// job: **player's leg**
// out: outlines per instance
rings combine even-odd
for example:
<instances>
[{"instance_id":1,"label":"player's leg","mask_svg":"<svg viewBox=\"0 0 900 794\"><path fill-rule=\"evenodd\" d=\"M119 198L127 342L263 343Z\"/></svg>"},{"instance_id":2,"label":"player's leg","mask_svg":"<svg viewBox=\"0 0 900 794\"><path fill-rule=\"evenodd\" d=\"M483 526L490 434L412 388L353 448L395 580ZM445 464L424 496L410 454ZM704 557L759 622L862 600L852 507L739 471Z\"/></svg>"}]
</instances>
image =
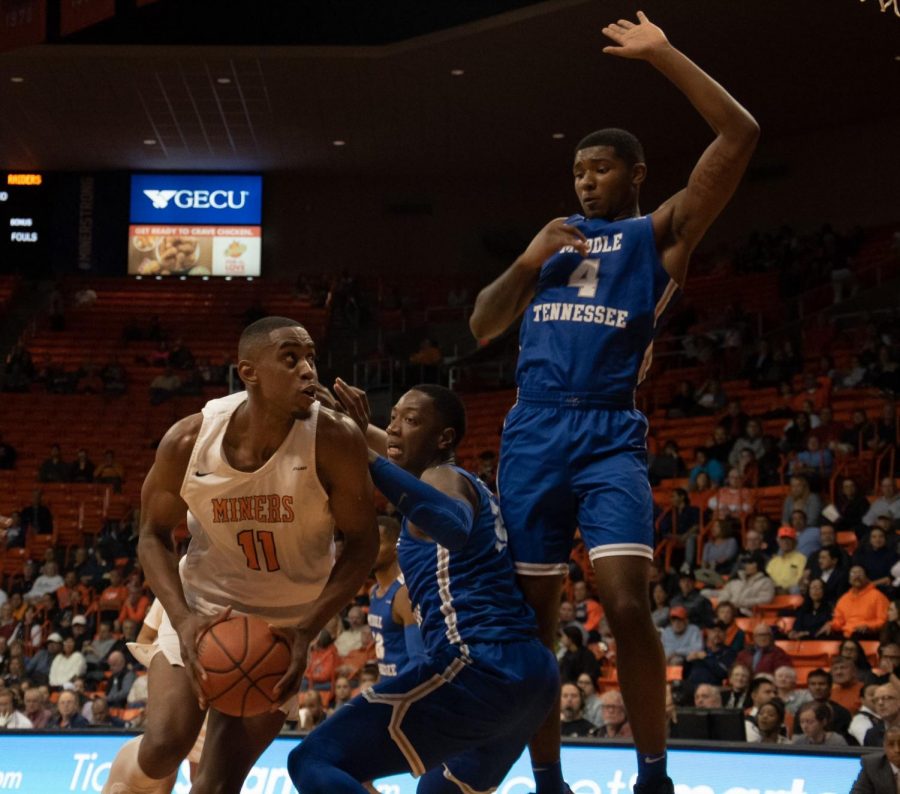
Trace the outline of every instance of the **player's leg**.
<instances>
[{"instance_id":1,"label":"player's leg","mask_svg":"<svg viewBox=\"0 0 900 794\"><path fill-rule=\"evenodd\" d=\"M515 564L520 587L537 617L539 637L552 652L555 642L563 578L567 570L575 524L576 500L568 481L567 437L570 412L558 410L554 407L519 402L508 415L503 430L498 478L501 512L508 534L510 552ZM563 794L566 790L561 771L559 697L557 692L556 703L530 741L529 747L536 783L537 794Z\"/></svg>"},{"instance_id":2,"label":"player's leg","mask_svg":"<svg viewBox=\"0 0 900 794\"><path fill-rule=\"evenodd\" d=\"M116 756L103 790L104 794L157 794L170 791L179 766L191 749L204 718L204 712L200 709L184 668L172 663L164 652L158 652L151 661L148 673L148 702L144 734L127 743Z\"/></svg>"},{"instance_id":3,"label":"player's leg","mask_svg":"<svg viewBox=\"0 0 900 794\"><path fill-rule=\"evenodd\" d=\"M244 781L257 759L280 731L286 715L281 711L248 718L230 717L212 709L209 713L204 746L192 788L192 794L239 794Z\"/></svg>"}]
</instances>

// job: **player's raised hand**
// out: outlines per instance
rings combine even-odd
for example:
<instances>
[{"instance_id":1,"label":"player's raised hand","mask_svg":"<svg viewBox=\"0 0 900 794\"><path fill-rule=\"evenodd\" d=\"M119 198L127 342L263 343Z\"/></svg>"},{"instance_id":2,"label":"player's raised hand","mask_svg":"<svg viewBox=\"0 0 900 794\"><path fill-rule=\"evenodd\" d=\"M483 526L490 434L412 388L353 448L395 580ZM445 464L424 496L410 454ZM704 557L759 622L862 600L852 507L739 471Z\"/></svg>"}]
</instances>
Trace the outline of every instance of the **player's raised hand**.
<instances>
[{"instance_id":1,"label":"player's raised hand","mask_svg":"<svg viewBox=\"0 0 900 794\"><path fill-rule=\"evenodd\" d=\"M668 41L662 29L652 23L643 11L637 11L638 24L625 19L619 19L618 22L609 24L602 29L603 34L619 46L607 46L602 49L604 53L632 59L649 59L654 53L668 46Z\"/></svg>"},{"instance_id":2,"label":"player's raised hand","mask_svg":"<svg viewBox=\"0 0 900 794\"><path fill-rule=\"evenodd\" d=\"M270 631L277 636L285 640L291 649L291 662L284 675L273 688L273 693L277 700L270 709L274 714L285 702L299 691L308 661L309 646L314 638L306 631L291 627L277 627L269 625Z\"/></svg>"},{"instance_id":3,"label":"player's raised hand","mask_svg":"<svg viewBox=\"0 0 900 794\"><path fill-rule=\"evenodd\" d=\"M361 389L345 382L342 378L337 378L334 385L335 394L348 415L360 428L365 435L370 421L371 412L366 393Z\"/></svg>"},{"instance_id":4,"label":"player's raised hand","mask_svg":"<svg viewBox=\"0 0 900 794\"><path fill-rule=\"evenodd\" d=\"M207 704L199 682L207 678L206 672L199 661L197 650L200 641L204 633L214 625L228 619L231 613L231 608L229 607L212 616L206 616L192 613L175 627L180 641L182 658L192 689L197 697L201 709L205 709Z\"/></svg>"},{"instance_id":5,"label":"player's raised hand","mask_svg":"<svg viewBox=\"0 0 900 794\"><path fill-rule=\"evenodd\" d=\"M531 242L520 260L535 269L539 269L545 261L565 247L570 246L584 257L589 253L589 245L586 237L580 230L565 223L565 218L557 218L546 225L535 237Z\"/></svg>"}]
</instances>

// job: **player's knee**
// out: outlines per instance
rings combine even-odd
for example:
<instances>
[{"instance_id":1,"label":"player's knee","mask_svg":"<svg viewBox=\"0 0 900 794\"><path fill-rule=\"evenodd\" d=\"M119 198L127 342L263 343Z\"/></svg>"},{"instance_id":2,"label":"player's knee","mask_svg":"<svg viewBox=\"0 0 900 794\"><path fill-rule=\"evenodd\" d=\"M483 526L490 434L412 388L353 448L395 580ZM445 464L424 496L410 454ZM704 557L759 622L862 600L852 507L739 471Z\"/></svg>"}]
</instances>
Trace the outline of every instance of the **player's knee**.
<instances>
[{"instance_id":1,"label":"player's knee","mask_svg":"<svg viewBox=\"0 0 900 794\"><path fill-rule=\"evenodd\" d=\"M162 737L158 732L148 731L144 733L141 743L138 758L141 769L149 776L155 778L163 778L172 772L188 754L196 738L173 726L172 732Z\"/></svg>"},{"instance_id":2,"label":"player's knee","mask_svg":"<svg viewBox=\"0 0 900 794\"><path fill-rule=\"evenodd\" d=\"M607 618L613 631L616 632L619 627L626 629L631 626L636 627L644 623L650 614L649 606L644 593L637 594L624 591L619 591L604 600L604 606Z\"/></svg>"},{"instance_id":3,"label":"player's knee","mask_svg":"<svg viewBox=\"0 0 900 794\"><path fill-rule=\"evenodd\" d=\"M315 750L314 741L306 740L289 753L287 761L287 767L292 781L300 794L316 794L328 791L327 784L328 777L327 772L329 765Z\"/></svg>"}]
</instances>

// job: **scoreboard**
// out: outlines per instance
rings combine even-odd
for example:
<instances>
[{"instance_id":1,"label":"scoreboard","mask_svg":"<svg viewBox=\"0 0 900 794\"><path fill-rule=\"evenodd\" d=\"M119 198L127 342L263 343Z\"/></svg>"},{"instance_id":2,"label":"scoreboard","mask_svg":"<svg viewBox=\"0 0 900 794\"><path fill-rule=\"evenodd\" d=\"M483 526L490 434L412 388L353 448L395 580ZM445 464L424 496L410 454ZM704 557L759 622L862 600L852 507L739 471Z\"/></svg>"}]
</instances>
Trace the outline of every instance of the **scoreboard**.
<instances>
[{"instance_id":1,"label":"scoreboard","mask_svg":"<svg viewBox=\"0 0 900 794\"><path fill-rule=\"evenodd\" d=\"M45 176L39 173L24 173L10 172L2 174L0 185L0 254L0 272L18 272L25 274L36 268L40 269L46 264L48 227L47 208L47 186Z\"/></svg>"}]
</instances>

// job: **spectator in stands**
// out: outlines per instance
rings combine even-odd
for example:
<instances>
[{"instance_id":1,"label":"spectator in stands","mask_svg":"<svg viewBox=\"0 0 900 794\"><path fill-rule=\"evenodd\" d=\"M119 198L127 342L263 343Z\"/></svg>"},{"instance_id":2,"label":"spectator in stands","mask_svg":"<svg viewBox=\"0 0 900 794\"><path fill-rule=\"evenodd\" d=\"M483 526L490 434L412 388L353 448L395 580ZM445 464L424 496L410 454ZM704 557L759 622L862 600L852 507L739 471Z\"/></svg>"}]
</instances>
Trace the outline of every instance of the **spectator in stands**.
<instances>
[{"instance_id":1,"label":"spectator in stands","mask_svg":"<svg viewBox=\"0 0 900 794\"><path fill-rule=\"evenodd\" d=\"M900 727L900 694L893 684L882 684L877 687L874 698L875 702L875 709L880 719L866 732L863 745L869 747L882 745L886 731Z\"/></svg>"},{"instance_id":2,"label":"spectator in stands","mask_svg":"<svg viewBox=\"0 0 900 794\"><path fill-rule=\"evenodd\" d=\"M791 462L789 469L791 475L805 475L813 486L817 488L829 481L832 473L834 462L834 455L830 449L821 447L818 437L811 435L807 438L805 450L799 452Z\"/></svg>"},{"instance_id":3,"label":"spectator in stands","mask_svg":"<svg viewBox=\"0 0 900 794\"><path fill-rule=\"evenodd\" d=\"M656 582L651 589L651 604L652 616L654 624L660 630L668 625L670 605L668 592L662 584Z\"/></svg>"},{"instance_id":4,"label":"spectator in stands","mask_svg":"<svg viewBox=\"0 0 900 794\"><path fill-rule=\"evenodd\" d=\"M725 478L725 471L721 462L710 457L707 448L703 447L698 447L695 451L695 460L689 474L689 486L697 490L709 490L709 487L705 488L700 488L698 484L698 477L701 473L706 474L710 482L710 486L718 487Z\"/></svg>"},{"instance_id":5,"label":"spectator in stands","mask_svg":"<svg viewBox=\"0 0 900 794\"><path fill-rule=\"evenodd\" d=\"M753 454L756 459L761 458L765 451L763 444L762 433L762 429L758 420L754 419L750 419L747 423L745 433L736 440L729 455L728 462L731 467L737 467L739 462L741 449L749 449Z\"/></svg>"},{"instance_id":6,"label":"spectator in stands","mask_svg":"<svg viewBox=\"0 0 900 794\"><path fill-rule=\"evenodd\" d=\"M20 511L14 509L0 528L0 548L24 548L25 544L25 529L23 526Z\"/></svg>"},{"instance_id":7,"label":"spectator in stands","mask_svg":"<svg viewBox=\"0 0 900 794\"><path fill-rule=\"evenodd\" d=\"M703 547L701 567L693 573L697 580L713 587L720 587L723 583L723 574L728 574L732 568L739 551L738 543L734 536L738 528L734 520L729 518L717 518L711 523L709 537Z\"/></svg>"},{"instance_id":8,"label":"spectator in stands","mask_svg":"<svg viewBox=\"0 0 900 794\"><path fill-rule=\"evenodd\" d=\"M497 453L493 450L484 450L478 454L476 468L476 476L488 487L491 492L496 493L497 457Z\"/></svg>"},{"instance_id":9,"label":"spectator in stands","mask_svg":"<svg viewBox=\"0 0 900 794\"><path fill-rule=\"evenodd\" d=\"M665 406L667 419L692 417L697 411L697 405L696 396L692 384L687 380L681 380L677 385L676 390L669 403Z\"/></svg>"},{"instance_id":10,"label":"spectator in stands","mask_svg":"<svg viewBox=\"0 0 900 794\"><path fill-rule=\"evenodd\" d=\"M758 551L742 557L742 567L737 577L729 580L717 595L719 599L731 602L742 614L748 615L752 614L753 608L759 605L771 602L775 595L775 584L762 568L765 563L765 558Z\"/></svg>"},{"instance_id":11,"label":"spectator in stands","mask_svg":"<svg viewBox=\"0 0 900 794\"><path fill-rule=\"evenodd\" d=\"M887 620L888 599L870 582L864 568L859 565L852 565L849 574L850 590L839 599L835 607L833 618L827 626L826 631L841 633L845 636L877 637Z\"/></svg>"},{"instance_id":12,"label":"spectator in stands","mask_svg":"<svg viewBox=\"0 0 900 794\"><path fill-rule=\"evenodd\" d=\"M743 486L740 470L736 468L731 468L728 473L727 484L719 489L715 495L708 502L708 506L714 516L718 518L734 518L739 520L743 516L747 515L753 510L754 502L753 491Z\"/></svg>"},{"instance_id":13,"label":"spectator in stands","mask_svg":"<svg viewBox=\"0 0 900 794\"><path fill-rule=\"evenodd\" d=\"M881 684L890 683L892 675L896 675L898 666L900 666L900 644L889 641L880 643L878 650L877 666L869 671L866 680Z\"/></svg>"},{"instance_id":14,"label":"spectator in stands","mask_svg":"<svg viewBox=\"0 0 900 794\"><path fill-rule=\"evenodd\" d=\"M132 575L126 584L126 588L128 595L121 608L115 626L122 626L126 620L131 620L139 624L143 622L150 605L150 598L145 594L143 586L136 576Z\"/></svg>"},{"instance_id":15,"label":"spectator in stands","mask_svg":"<svg viewBox=\"0 0 900 794\"><path fill-rule=\"evenodd\" d=\"M804 411L798 411L785 428L780 445L781 451L787 454L798 453L806 448L807 439L812 429L810 416Z\"/></svg>"},{"instance_id":16,"label":"spectator in stands","mask_svg":"<svg viewBox=\"0 0 900 794\"><path fill-rule=\"evenodd\" d=\"M340 676L335 679L333 690L333 698L331 702L329 711L333 714L339 709L349 703L353 697L353 692L351 684L348 678L344 676Z\"/></svg>"},{"instance_id":17,"label":"spectator in stands","mask_svg":"<svg viewBox=\"0 0 900 794\"><path fill-rule=\"evenodd\" d=\"M90 718L90 726L94 728L124 728L125 724L123 720L110 714L110 707L107 698L102 695L96 695L90 702L91 717Z\"/></svg>"},{"instance_id":18,"label":"spectator in stands","mask_svg":"<svg viewBox=\"0 0 900 794\"><path fill-rule=\"evenodd\" d=\"M847 740L837 732L828 730L830 715L828 706L822 703L810 702L800 707L797 717L802 733L794 736L793 745L808 745L847 746Z\"/></svg>"},{"instance_id":19,"label":"spectator in stands","mask_svg":"<svg viewBox=\"0 0 900 794\"><path fill-rule=\"evenodd\" d=\"M84 448L78 448L76 460L71 465L68 477L68 481L76 483L88 483L93 482L95 466L92 461L90 461Z\"/></svg>"},{"instance_id":20,"label":"spectator in stands","mask_svg":"<svg viewBox=\"0 0 900 794\"><path fill-rule=\"evenodd\" d=\"M867 442L874 437L874 425L868 419L864 410L857 409L853 411L851 425L844 430L841 435L838 450L846 454L855 455L867 448Z\"/></svg>"},{"instance_id":21,"label":"spectator in stands","mask_svg":"<svg viewBox=\"0 0 900 794\"><path fill-rule=\"evenodd\" d=\"M743 709L750 706L749 692L749 685L753 673L747 665L736 662L729 672L727 688L723 693L723 702L725 708Z\"/></svg>"},{"instance_id":22,"label":"spectator in stands","mask_svg":"<svg viewBox=\"0 0 900 794\"><path fill-rule=\"evenodd\" d=\"M797 531L791 526L783 526L778 530L777 537L779 551L769 562L766 567L766 572L775 584L777 593L783 594L790 593L798 593L800 589L800 583L806 564L806 557L796 549L797 543Z\"/></svg>"},{"instance_id":23,"label":"spectator in stands","mask_svg":"<svg viewBox=\"0 0 900 794\"><path fill-rule=\"evenodd\" d=\"M745 435L749 417L742 409L741 402L739 398L734 398L728 401L726 412L719 423L724 429L729 438L733 440Z\"/></svg>"},{"instance_id":24,"label":"spectator in stands","mask_svg":"<svg viewBox=\"0 0 900 794\"><path fill-rule=\"evenodd\" d=\"M599 603L589 595L586 582L582 580L574 582L573 589L573 603L575 619L587 632L591 641L599 641L600 633L600 623L603 618L603 610Z\"/></svg>"},{"instance_id":25,"label":"spectator in stands","mask_svg":"<svg viewBox=\"0 0 900 794\"><path fill-rule=\"evenodd\" d=\"M587 674L580 674L577 679L576 684L581 692L584 704L583 711L583 717L597 727L604 725L604 718L601 698L597 691L594 679Z\"/></svg>"},{"instance_id":26,"label":"spectator in stands","mask_svg":"<svg viewBox=\"0 0 900 794\"><path fill-rule=\"evenodd\" d=\"M33 492L33 500L31 504L24 507L20 512L23 530L26 536L29 531L34 534L49 535L53 533L53 517L51 511L43 502L43 492L37 487Z\"/></svg>"},{"instance_id":27,"label":"spectator in stands","mask_svg":"<svg viewBox=\"0 0 900 794\"><path fill-rule=\"evenodd\" d=\"M831 674L822 668L817 668L809 673L807 680L807 687L813 702L823 705L830 709L831 719L827 726L828 730L835 731L843 735L847 733L851 719L849 711L842 705L831 699L831 694L833 682Z\"/></svg>"},{"instance_id":28,"label":"spectator in stands","mask_svg":"<svg viewBox=\"0 0 900 794\"><path fill-rule=\"evenodd\" d=\"M97 606L100 620L112 622L115 629L122 607L128 598L128 589L122 582L122 577L119 569L113 568L108 575L108 585L100 594L97 600Z\"/></svg>"},{"instance_id":29,"label":"spectator in stands","mask_svg":"<svg viewBox=\"0 0 900 794\"><path fill-rule=\"evenodd\" d=\"M152 405L158 405L174 397L179 391L181 387L181 379L175 374L171 368L167 367L163 373L155 377L150 385L150 401Z\"/></svg>"},{"instance_id":30,"label":"spectator in stands","mask_svg":"<svg viewBox=\"0 0 900 794\"><path fill-rule=\"evenodd\" d=\"M793 667L793 660L786 652L775 644L772 628L764 623L758 623L753 630L753 646L745 649L738 654L737 662L745 665L750 668L754 676L763 673L773 674L778 667L783 666Z\"/></svg>"},{"instance_id":31,"label":"spectator in stands","mask_svg":"<svg viewBox=\"0 0 900 794\"><path fill-rule=\"evenodd\" d=\"M365 615L361 607L353 605L347 613L347 625L335 640L335 646L339 656L345 657L353 651L361 649L364 643L363 628L367 626Z\"/></svg>"},{"instance_id":32,"label":"spectator in stands","mask_svg":"<svg viewBox=\"0 0 900 794\"><path fill-rule=\"evenodd\" d=\"M573 683L564 683L561 688L560 704L561 708L561 736L570 737L574 736L583 737L591 735L595 727L587 720L583 716L584 703L582 694L579 688ZM607 710L603 709L605 720Z\"/></svg>"},{"instance_id":33,"label":"spectator in stands","mask_svg":"<svg viewBox=\"0 0 900 794\"><path fill-rule=\"evenodd\" d=\"M593 733L599 738L629 738L633 735L628 721L623 698L619 690L611 690L601 695L602 709L604 724Z\"/></svg>"},{"instance_id":34,"label":"spectator in stands","mask_svg":"<svg viewBox=\"0 0 900 794\"><path fill-rule=\"evenodd\" d=\"M784 705L785 709L793 715L803 703L810 701L812 697L806 689L797 689L797 672L792 666L782 665L775 669L774 680L777 696Z\"/></svg>"},{"instance_id":35,"label":"spectator in stands","mask_svg":"<svg viewBox=\"0 0 900 794\"><path fill-rule=\"evenodd\" d=\"M769 530L769 519L762 515L755 515L745 534L744 543L740 550L740 554L732 566L730 573L732 577L737 575L742 564L742 556L758 552L763 556L764 565L768 563L769 556L766 551L766 540Z\"/></svg>"},{"instance_id":36,"label":"spectator in stands","mask_svg":"<svg viewBox=\"0 0 900 794\"><path fill-rule=\"evenodd\" d=\"M112 449L107 449L104 454L103 462L95 469L94 476L95 482L112 485L116 493L120 493L122 484L124 480L124 469L121 463L115 460L114 453Z\"/></svg>"},{"instance_id":37,"label":"spectator in stands","mask_svg":"<svg viewBox=\"0 0 900 794\"><path fill-rule=\"evenodd\" d=\"M702 627L712 625L714 618L714 613L711 602L706 598L695 588L693 576L689 570L683 570L679 572L678 591L670 600L671 608L682 607L687 611L689 623Z\"/></svg>"},{"instance_id":38,"label":"spectator in stands","mask_svg":"<svg viewBox=\"0 0 900 794\"><path fill-rule=\"evenodd\" d=\"M833 409L827 405L821 408L819 417L820 421L818 426L810 431L810 436L818 438L821 448L831 450L833 453L837 448L843 428L840 424L835 421L833 417Z\"/></svg>"},{"instance_id":39,"label":"spectator in stands","mask_svg":"<svg viewBox=\"0 0 900 794\"><path fill-rule=\"evenodd\" d=\"M124 367L119 363L118 356L113 354L105 366L101 369L99 374L102 381L104 391L108 394L121 395L127 390L127 376Z\"/></svg>"},{"instance_id":40,"label":"spectator in stands","mask_svg":"<svg viewBox=\"0 0 900 794\"><path fill-rule=\"evenodd\" d=\"M769 702L776 697L777 691L772 676L768 674L753 676L750 686L750 701L752 705L746 714L745 725L746 742L760 742L760 733L756 724L756 720L760 707Z\"/></svg>"},{"instance_id":41,"label":"spectator in stands","mask_svg":"<svg viewBox=\"0 0 900 794\"><path fill-rule=\"evenodd\" d=\"M688 611L683 607L677 606L670 609L669 620L669 626L665 627L661 633L661 638L668 664L672 666L681 666L691 654L703 652L703 638L699 627L688 622Z\"/></svg>"},{"instance_id":42,"label":"spectator in stands","mask_svg":"<svg viewBox=\"0 0 900 794\"><path fill-rule=\"evenodd\" d=\"M866 733L874 727L882 723L881 717L878 715L876 695L881 685L874 682L869 682L862 685L860 689L861 705L859 710L852 718L848 732L858 745L864 745Z\"/></svg>"},{"instance_id":43,"label":"spectator in stands","mask_svg":"<svg viewBox=\"0 0 900 794\"><path fill-rule=\"evenodd\" d=\"M30 720L18 708L15 692L11 689L0 689L0 730L30 730L34 727Z\"/></svg>"},{"instance_id":44,"label":"spectator in stands","mask_svg":"<svg viewBox=\"0 0 900 794\"><path fill-rule=\"evenodd\" d=\"M730 602L726 600L720 599L715 610L715 615L716 621L722 624L725 632L724 643L736 653L741 651L746 643L746 637L744 632L738 625L736 621L737 614L735 606Z\"/></svg>"},{"instance_id":45,"label":"spectator in stands","mask_svg":"<svg viewBox=\"0 0 900 794\"><path fill-rule=\"evenodd\" d=\"M61 729L77 729L90 727L90 723L80 714L80 708L78 698L75 692L66 690L61 693L57 702L57 713L53 719L50 727Z\"/></svg>"},{"instance_id":46,"label":"spectator in stands","mask_svg":"<svg viewBox=\"0 0 900 794\"><path fill-rule=\"evenodd\" d=\"M692 565L696 559L696 536L699 530L700 516L699 509L690 504L688 493L684 488L674 488L671 494L671 507L661 518L659 524L660 539L668 539L678 549L684 549L685 560Z\"/></svg>"},{"instance_id":47,"label":"spectator in stands","mask_svg":"<svg viewBox=\"0 0 900 794\"><path fill-rule=\"evenodd\" d=\"M565 651L559 662L561 680L565 682L575 682L581 674L586 674L595 680L600 674L600 665L597 659L591 651L583 645L583 637L581 632L578 628L570 626L562 630L562 641Z\"/></svg>"},{"instance_id":48,"label":"spectator in stands","mask_svg":"<svg viewBox=\"0 0 900 794\"><path fill-rule=\"evenodd\" d=\"M778 697L774 697L761 705L757 711L755 723L756 732L752 739L748 735L748 741L777 744L787 744L791 742L784 734L785 705Z\"/></svg>"},{"instance_id":49,"label":"spectator in stands","mask_svg":"<svg viewBox=\"0 0 900 794\"><path fill-rule=\"evenodd\" d=\"M46 728L50 725L53 715L52 711L47 708L43 693L39 686L30 686L23 692L24 713L36 730L42 730Z\"/></svg>"},{"instance_id":50,"label":"spectator in stands","mask_svg":"<svg viewBox=\"0 0 900 794\"><path fill-rule=\"evenodd\" d=\"M84 645L82 650L88 663L97 666L105 664L110 653L115 647L117 640L112 633L112 623L108 621L102 621L99 623L97 636L92 640Z\"/></svg>"},{"instance_id":51,"label":"spectator in stands","mask_svg":"<svg viewBox=\"0 0 900 794\"><path fill-rule=\"evenodd\" d=\"M720 381L712 378L706 381L695 393L695 398L699 413L712 414L719 413L727 405L727 397L723 389Z\"/></svg>"},{"instance_id":52,"label":"spectator in stands","mask_svg":"<svg viewBox=\"0 0 900 794\"><path fill-rule=\"evenodd\" d=\"M36 578L31 588L24 596L26 602L33 603L38 602L45 594L54 593L64 584L64 579L58 574L58 565L54 562L47 562L42 566L41 575Z\"/></svg>"},{"instance_id":53,"label":"spectator in stands","mask_svg":"<svg viewBox=\"0 0 900 794\"><path fill-rule=\"evenodd\" d=\"M712 482L709 476L705 471L701 471L697 475L693 483L689 485L689 492L698 494L699 497L707 499L712 495L717 485Z\"/></svg>"},{"instance_id":54,"label":"spectator in stands","mask_svg":"<svg viewBox=\"0 0 900 794\"><path fill-rule=\"evenodd\" d=\"M833 615L833 606L826 598L825 586L821 579L814 579L809 582L806 596L802 605L796 609L794 625L788 634L790 639L814 638L827 633L827 627Z\"/></svg>"},{"instance_id":55,"label":"spectator in stands","mask_svg":"<svg viewBox=\"0 0 900 794\"><path fill-rule=\"evenodd\" d=\"M698 685L694 691L694 708L714 709L723 707L722 699L722 695L719 687L708 683Z\"/></svg>"},{"instance_id":56,"label":"spectator in stands","mask_svg":"<svg viewBox=\"0 0 900 794\"><path fill-rule=\"evenodd\" d=\"M725 644L726 625L718 621L706 630L706 643L703 649L688 654L683 672L683 680L688 691L693 690L701 684L711 684L718 685L727 678L729 669L736 659L737 652Z\"/></svg>"},{"instance_id":57,"label":"spectator in stands","mask_svg":"<svg viewBox=\"0 0 900 794\"><path fill-rule=\"evenodd\" d=\"M38 649L30 658L26 659L26 673L31 679L44 684L48 682L49 674L53 660L62 651L62 636L57 632L51 632L46 639L46 646Z\"/></svg>"},{"instance_id":58,"label":"spectator in stands","mask_svg":"<svg viewBox=\"0 0 900 794\"><path fill-rule=\"evenodd\" d=\"M0 470L10 470L15 469L18 451L11 445L4 441L3 434L0 432Z\"/></svg>"},{"instance_id":59,"label":"spectator in stands","mask_svg":"<svg viewBox=\"0 0 900 794\"><path fill-rule=\"evenodd\" d=\"M74 638L66 637L62 643L62 651L54 657L49 672L49 685L53 688L60 688L70 683L77 677L85 674L87 666L84 656L76 650Z\"/></svg>"},{"instance_id":60,"label":"spectator in stands","mask_svg":"<svg viewBox=\"0 0 900 794\"><path fill-rule=\"evenodd\" d=\"M807 564L808 580L818 579L823 583L825 602L833 606L849 587L849 572L850 562L845 552L835 544L829 544L822 547L814 559L808 560Z\"/></svg>"},{"instance_id":61,"label":"spectator in stands","mask_svg":"<svg viewBox=\"0 0 900 794\"><path fill-rule=\"evenodd\" d=\"M853 715L858 711L861 705L860 692L861 682L857 673L857 669L852 660L840 655L832 657L830 670L832 677L833 686L831 694L831 699L841 704Z\"/></svg>"},{"instance_id":62,"label":"spectator in stands","mask_svg":"<svg viewBox=\"0 0 900 794\"><path fill-rule=\"evenodd\" d=\"M880 634L879 638L882 645L890 643L896 643L900 646L900 601L894 599L889 605L887 615L888 619Z\"/></svg>"},{"instance_id":63,"label":"spectator in stands","mask_svg":"<svg viewBox=\"0 0 900 794\"><path fill-rule=\"evenodd\" d=\"M712 440L707 449L707 453L709 458L717 461L724 466L727 462L729 457L733 441L729 436L725 426L719 424L714 427Z\"/></svg>"},{"instance_id":64,"label":"spectator in stands","mask_svg":"<svg viewBox=\"0 0 900 794\"><path fill-rule=\"evenodd\" d=\"M758 483L759 487L767 487L781 484L781 471L782 459L778 447L777 441L772 435L766 435L762 438L764 451L763 455L757 459Z\"/></svg>"},{"instance_id":65,"label":"spectator in stands","mask_svg":"<svg viewBox=\"0 0 900 794\"><path fill-rule=\"evenodd\" d=\"M38 471L38 481L43 483L64 482L68 481L69 469L69 465L62 460L59 444L54 444L51 448L50 457L43 461Z\"/></svg>"},{"instance_id":66,"label":"spectator in stands","mask_svg":"<svg viewBox=\"0 0 900 794\"><path fill-rule=\"evenodd\" d=\"M889 515L893 521L900 519L900 497L892 477L888 476L883 478L880 483L880 493L862 519L863 523L866 527L873 527L880 516Z\"/></svg>"},{"instance_id":67,"label":"spectator in stands","mask_svg":"<svg viewBox=\"0 0 900 794\"><path fill-rule=\"evenodd\" d=\"M809 525L805 511L799 509L792 511L790 525L797 535L797 543L796 550L802 554L808 561L816 556L821 548L821 532L819 527Z\"/></svg>"},{"instance_id":68,"label":"spectator in stands","mask_svg":"<svg viewBox=\"0 0 900 794\"><path fill-rule=\"evenodd\" d=\"M886 528L877 524L870 529L867 540L858 547L852 558L852 563L863 567L871 583L883 591L891 593L893 577L891 570L898 561L898 556L895 544L888 546L888 533Z\"/></svg>"},{"instance_id":69,"label":"spectator in stands","mask_svg":"<svg viewBox=\"0 0 900 794\"><path fill-rule=\"evenodd\" d=\"M108 661L110 676L107 682L106 696L110 706L116 708L123 708L126 703L128 694L135 680L135 674L127 665L125 656L120 650L114 650L109 654Z\"/></svg>"},{"instance_id":70,"label":"spectator in stands","mask_svg":"<svg viewBox=\"0 0 900 794\"><path fill-rule=\"evenodd\" d=\"M575 619L575 608L571 601L562 601L560 605L559 614L559 622L558 629L560 632L567 627L574 627L581 633L583 641L583 645L587 645L589 641L588 633L582 624Z\"/></svg>"},{"instance_id":71,"label":"spectator in stands","mask_svg":"<svg viewBox=\"0 0 900 794\"><path fill-rule=\"evenodd\" d=\"M849 477L843 479L841 483L841 491L837 496L834 505L840 515L835 524L836 531L855 531L861 539L865 516L869 509L870 505L868 501L860 491L855 480Z\"/></svg>"},{"instance_id":72,"label":"spectator in stands","mask_svg":"<svg viewBox=\"0 0 900 794\"><path fill-rule=\"evenodd\" d=\"M662 454L653 457L649 467L649 474L651 485L658 485L661 480L686 477L688 473L685 463L680 456L677 443L672 439L665 443Z\"/></svg>"},{"instance_id":73,"label":"spectator in stands","mask_svg":"<svg viewBox=\"0 0 900 794\"><path fill-rule=\"evenodd\" d=\"M750 449L745 448L740 451L738 461L736 465L741 474L742 484L746 487L750 488L757 487L759 480L759 466L756 458Z\"/></svg>"},{"instance_id":74,"label":"spectator in stands","mask_svg":"<svg viewBox=\"0 0 900 794\"><path fill-rule=\"evenodd\" d=\"M816 494L811 492L809 482L805 476L798 475L790 477L789 492L783 504L782 513L782 525L789 525L792 512L798 508L804 511L810 526L820 526L822 507L821 498Z\"/></svg>"}]
</instances>

